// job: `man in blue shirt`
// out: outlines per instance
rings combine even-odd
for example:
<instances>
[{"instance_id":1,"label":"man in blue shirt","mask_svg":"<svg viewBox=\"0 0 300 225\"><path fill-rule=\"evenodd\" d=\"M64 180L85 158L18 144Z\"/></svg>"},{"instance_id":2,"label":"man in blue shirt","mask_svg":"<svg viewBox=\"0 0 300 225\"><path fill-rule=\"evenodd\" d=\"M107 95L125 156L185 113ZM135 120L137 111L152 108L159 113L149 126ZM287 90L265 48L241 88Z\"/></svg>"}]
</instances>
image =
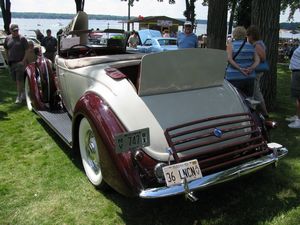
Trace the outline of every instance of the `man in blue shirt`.
<instances>
[{"instance_id":1,"label":"man in blue shirt","mask_svg":"<svg viewBox=\"0 0 300 225\"><path fill-rule=\"evenodd\" d=\"M193 29L192 24L190 21L186 21L184 24L184 32L180 32L177 37L177 42L178 48L182 49L183 48L197 48L198 46L198 40L197 36L193 33Z\"/></svg>"}]
</instances>

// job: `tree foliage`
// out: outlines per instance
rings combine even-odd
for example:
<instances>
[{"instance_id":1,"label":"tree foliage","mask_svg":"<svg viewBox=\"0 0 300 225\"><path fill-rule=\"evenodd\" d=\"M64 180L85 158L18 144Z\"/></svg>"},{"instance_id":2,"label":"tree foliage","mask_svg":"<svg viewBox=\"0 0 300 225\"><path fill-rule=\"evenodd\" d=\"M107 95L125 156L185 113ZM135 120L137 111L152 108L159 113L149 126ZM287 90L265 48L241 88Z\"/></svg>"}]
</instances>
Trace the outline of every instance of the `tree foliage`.
<instances>
[{"instance_id":1,"label":"tree foliage","mask_svg":"<svg viewBox=\"0 0 300 225\"><path fill-rule=\"evenodd\" d=\"M281 11L285 13L288 7L290 9L289 14L288 20L293 20L294 15L297 9L299 9L300 11L300 1L298 0L281 0Z\"/></svg>"}]
</instances>

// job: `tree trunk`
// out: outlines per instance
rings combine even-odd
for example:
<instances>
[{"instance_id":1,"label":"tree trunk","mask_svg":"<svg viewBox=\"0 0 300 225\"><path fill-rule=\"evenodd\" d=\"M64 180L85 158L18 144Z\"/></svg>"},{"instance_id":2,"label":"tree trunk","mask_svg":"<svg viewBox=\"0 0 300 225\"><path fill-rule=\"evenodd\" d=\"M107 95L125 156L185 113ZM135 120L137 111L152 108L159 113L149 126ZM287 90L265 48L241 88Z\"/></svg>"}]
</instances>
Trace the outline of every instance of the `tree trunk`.
<instances>
[{"instance_id":1,"label":"tree trunk","mask_svg":"<svg viewBox=\"0 0 300 225\"><path fill-rule=\"evenodd\" d=\"M252 0L252 12L251 21L253 25L257 25L260 29L261 39L265 42L267 50L267 59L270 65L270 71L265 73L262 79L262 90L265 100L268 109L273 109L275 105L276 98L277 82L277 64L278 52L279 32L280 10L280 0L263 0L265 1L257 0Z\"/></svg>"},{"instance_id":2,"label":"tree trunk","mask_svg":"<svg viewBox=\"0 0 300 225\"><path fill-rule=\"evenodd\" d=\"M184 15L186 18L186 20L190 21L190 10L189 12L190 8L190 5L189 0L185 0L186 4L186 10L184 11Z\"/></svg>"},{"instance_id":3,"label":"tree trunk","mask_svg":"<svg viewBox=\"0 0 300 225\"><path fill-rule=\"evenodd\" d=\"M240 0L240 2L237 9L237 14L236 18L237 26L243 26L247 29L251 24L251 14L252 4L252 0Z\"/></svg>"},{"instance_id":4,"label":"tree trunk","mask_svg":"<svg viewBox=\"0 0 300 225\"><path fill-rule=\"evenodd\" d=\"M84 11L84 4L85 0L75 0L76 6L76 12L83 11Z\"/></svg>"},{"instance_id":5,"label":"tree trunk","mask_svg":"<svg viewBox=\"0 0 300 225\"><path fill-rule=\"evenodd\" d=\"M230 16L228 28L228 34L232 34L232 29L234 20L234 16L237 3L237 0L232 0L232 4Z\"/></svg>"},{"instance_id":6,"label":"tree trunk","mask_svg":"<svg viewBox=\"0 0 300 225\"><path fill-rule=\"evenodd\" d=\"M7 34L10 34L9 25L10 27L11 19L11 5L10 0L0 0L0 6L2 11L2 15L4 23L4 29Z\"/></svg>"},{"instance_id":7,"label":"tree trunk","mask_svg":"<svg viewBox=\"0 0 300 225\"><path fill-rule=\"evenodd\" d=\"M208 48L221 49L225 49L226 47L227 22L227 20L228 0L209 0L208 16L207 29L207 46Z\"/></svg>"}]
</instances>

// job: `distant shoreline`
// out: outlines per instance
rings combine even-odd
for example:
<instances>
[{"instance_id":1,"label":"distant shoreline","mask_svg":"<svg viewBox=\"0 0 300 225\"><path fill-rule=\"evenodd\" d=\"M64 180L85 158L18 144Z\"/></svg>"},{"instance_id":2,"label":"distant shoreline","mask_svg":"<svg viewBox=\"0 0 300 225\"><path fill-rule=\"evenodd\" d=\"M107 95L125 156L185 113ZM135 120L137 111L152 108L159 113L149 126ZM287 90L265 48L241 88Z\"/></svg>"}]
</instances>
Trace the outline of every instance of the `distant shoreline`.
<instances>
[{"instance_id":1,"label":"distant shoreline","mask_svg":"<svg viewBox=\"0 0 300 225\"><path fill-rule=\"evenodd\" d=\"M29 12L12 12L12 18L16 18L37 19L70 19L70 20L74 18L75 14L53 13L49 13ZM104 15L89 14L89 19L94 20L119 20L117 21L127 20L127 16ZM280 29L295 30L300 30L300 22L293 22L287 23L289 22L282 22L284 23L280 23ZM207 20L203 20L201 18L200 20L196 20L197 24L207 24ZM184 21L186 19L182 18L174 18L176 19ZM2 14L0 12L0 18L2 18ZM132 17L132 19L133 19L137 17Z\"/></svg>"},{"instance_id":2,"label":"distant shoreline","mask_svg":"<svg viewBox=\"0 0 300 225\"><path fill-rule=\"evenodd\" d=\"M12 12L12 18L17 18L36 19L70 19L70 20L74 18L75 14L51 13L28 12ZM127 16L123 16L105 15L101 15L89 14L88 17L93 20L117 20L121 21L123 20L127 20ZM207 20L197 20L197 24L207 24ZM184 21L186 19L182 18L176 18L176 19ZM0 18L2 18L2 14L0 14ZM138 17L131 17L132 19Z\"/></svg>"}]
</instances>

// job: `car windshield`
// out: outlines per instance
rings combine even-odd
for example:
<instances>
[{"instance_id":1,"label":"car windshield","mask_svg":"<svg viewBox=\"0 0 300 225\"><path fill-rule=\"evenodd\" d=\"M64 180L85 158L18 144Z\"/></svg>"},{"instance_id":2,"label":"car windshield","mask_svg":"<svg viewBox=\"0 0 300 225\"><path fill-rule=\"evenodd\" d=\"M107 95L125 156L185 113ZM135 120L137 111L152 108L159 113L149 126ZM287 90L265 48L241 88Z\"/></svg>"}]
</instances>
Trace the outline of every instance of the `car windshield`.
<instances>
[{"instance_id":1,"label":"car windshield","mask_svg":"<svg viewBox=\"0 0 300 225\"><path fill-rule=\"evenodd\" d=\"M158 39L158 41L161 46L168 45L177 45L177 43L176 39Z\"/></svg>"}]
</instances>

